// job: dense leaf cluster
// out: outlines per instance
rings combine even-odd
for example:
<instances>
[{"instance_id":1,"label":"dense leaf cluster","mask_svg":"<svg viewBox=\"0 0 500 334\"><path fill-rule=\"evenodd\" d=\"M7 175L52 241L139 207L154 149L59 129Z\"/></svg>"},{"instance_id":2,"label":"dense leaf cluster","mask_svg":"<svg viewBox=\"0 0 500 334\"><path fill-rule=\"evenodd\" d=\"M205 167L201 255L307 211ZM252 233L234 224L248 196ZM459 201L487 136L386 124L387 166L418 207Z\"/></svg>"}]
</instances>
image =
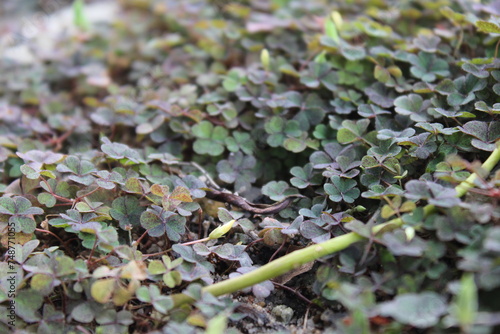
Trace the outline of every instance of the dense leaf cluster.
<instances>
[{"instance_id":1,"label":"dense leaf cluster","mask_svg":"<svg viewBox=\"0 0 500 334\"><path fill-rule=\"evenodd\" d=\"M312 286L301 291L323 312L317 329L333 328L342 333L415 333L427 328L472 333L492 333L498 329L500 282L499 172L486 176L474 161L485 161L500 137L500 62L497 58L500 29L498 7L469 1L339 1L332 5L320 0L225 1L144 0L115 3L117 14L110 22L91 22L91 6L74 5L74 27L44 40L23 40L35 57L27 61L5 57L0 61L0 167L3 173L0 203L0 225L3 259L0 265L0 314L8 314L10 273L16 272L16 328L29 333L76 333L78 326L97 333L155 332L160 333L235 330L245 307L228 297L218 299L201 292L201 285L244 274L285 253L353 231L368 239L318 263L307 274ZM258 216L206 199L206 192L219 185L255 203L269 204L299 193L304 196L271 218ZM402 217L404 227L374 237L370 228L393 217ZM454 187L475 171L479 176L466 198L457 198ZM171 294L182 291L195 300L194 308L173 309ZM275 284L267 280L246 290L261 299L271 295ZM425 217L421 206L428 203L437 207L437 212ZM7 318L1 317L0 332L10 331ZM222 223L226 228L210 234Z\"/></svg>"}]
</instances>

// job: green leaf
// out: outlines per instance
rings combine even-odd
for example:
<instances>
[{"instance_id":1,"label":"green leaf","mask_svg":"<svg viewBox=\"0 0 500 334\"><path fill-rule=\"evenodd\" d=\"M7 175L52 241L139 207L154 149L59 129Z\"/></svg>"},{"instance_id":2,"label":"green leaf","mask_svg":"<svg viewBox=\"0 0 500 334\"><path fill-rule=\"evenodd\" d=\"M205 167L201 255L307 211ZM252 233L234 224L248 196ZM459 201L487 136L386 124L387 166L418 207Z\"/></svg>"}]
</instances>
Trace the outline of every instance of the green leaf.
<instances>
[{"instance_id":1,"label":"green leaf","mask_svg":"<svg viewBox=\"0 0 500 334\"><path fill-rule=\"evenodd\" d=\"M207 326L205 333L206 334L216 334L223 333L226 331L227 325L228 320L226 315L224 314L219 314L214 317L208 321Z\"/></svg>"},{"instance_id":2,"label":"green leaf","mask_svg":"<svg viewBox=\"0 0 500 334\"><path fill-rule=\"evenodd\" d=\"M267 133L272 134L281 133L284 128L285 124L285 120L283 118L276 116L275 116L271 118L265 123L265 129Z\"/></svg>"},{"instance_id":3,"label":"green leaf","mask_svg":"<svg viewBox=\"0 0 500 334\"><path fill-rule=\"evenodd\" d=\"M111 211L110 209L110 214L114 219L118 220L121 228L126 230L132 227L140 225L140 217L144 209L141 207L138 199L132 196L123 196L117 198L113 201Z\"/></svg>"},{"instance_id":4,"label":"green leaf","mask_svg":"<svg viewBox=\"0 0 500 334\"><path fill-rule=\"evenodd\" d=\"M354 61L358 61L363 59L366 57L366 53L365 49L361 46L353 46L347 43L340 43L342 44L340 49L341 53L347 60Z\"/></svg>"},{"instance_id":5,"label":"green leaf","mask_svg":"<svg viewBox=\"0 0 500 334\"><path fill-rule=\"evenodd\" d=\"M56 203L56 198L52 195L48 193L41 193L37 196L37 200L42 204L49 208L53 207Z\"/></svg>"},{"instance_id":6,"label":"green leaf","mask_svg":"<svg viewBox=\"0 0 500 334\"><path fill-rule=\"evenodd\" d=\"M193 147L196 153L201 154L207 154L213 156L221 155L224 150L224 141L228 135L228 131L224 128L220 126L215 127L208 121L202 121L194 126L193 125L192 132L198 139L194 142Z\"/></svg>"},{"instance_id":7,"label":"green leaf","mask_svg":"<svg viewBox=\"0 0 500 334\"><path fill-rule=\"evenodd\" d=\"M233 137L229 137L225 138L225 143L229 151L232 152L242 151L244 153L248 155L252 155L255 148L255 142L251 137L249 133L237 131L234 131L232 134Z\"/></svg>"},{"instance_id":8,"label":"green leaf","mask_svg":"<svg viewBox=\"0 0 500 334\"><path fill-rule=\"evenodd\" d=\"M300 139L294 138L287 138L283 143L283 147L289 151L296 153L302 152L302 151L306 149L307 146L306 142Z\"/></svg>"},{"instance_id":9,"label":"green leaf","mask_svg":"<svg viewBox=\"0 0 500 334\"><path fill-rule=\"evenodd\" d=\"M313 174L313 166L310 162L302 168L297 166L291 168L290 172L293 176L290 181L292 185L300 189L303 189L312 184L316 185L320 184L320 174Z\"/></svg>"},{"instance_id":10,"label":"green leaf","mask_svg":"<svg viewBox=\"0 0 500 334\"><path fill-rule=\"evenodd\" d=\"M40 320L40 315L38 311L42 305L43 301L43 298L41 294L35 290L31 289L22 289L17 293L16 298L16 306L15 311L18 316L22 319L27 322L35 322Z\"/></svg>"},{"instance_id":11,"label":"green leaf","mask_svg":"<svg viewBox=\"0 0 500 334\"><path fill-rule=\"evenodd\" d=\"M216 167L217 169L219 178L226 183L235 183L235 191L239 193L243 193L250 190L252 183L256 181L256 171L255 173L256 159L252 156L245 156L240 152L232 153L227 160L222 160L218 162Z\"/></svg>"},{"instance_id":12,"label":"green leaf","mask_svg":"<svg viewBox=\"0 0 500 334\"><path fill-rule=\"evenodd\" d=\"M355 180L349 179L343 179L336 175L331 177L332 183L328 183L324 184L324 191L328 194L330 199L335 202L339 202L344 201L347 203L353 203L355 199L359 197L360 193L360 189L356 188L357 184Z\"/></svg>"},{"instance_id":13,"label":"green leaf","mask_svg":"<svg viewBox=\"0 0 500 334\"><path fill-rule=\"evenodd\" d=\"M9 223L13 224L16 232L32 233L35 231L36 227L36 223L33 218L26 216L13 216L9 219Z\"/></svg>"},{"instance_id":14,"label":"green leaf","mask_svg":"<svg viewBox=\"0 0 500 334\"><path fill-rule=\"evenodd\" d=\"M357 140L361 140L367 129L370 123L369 119L360 119L362 120L354 121L350 120L346 120L342 122L342 128L338 131L337 135L337 139L340 143L344 144L351 143Z\"/></svg>"},{"instance_id":15,"label":"green leaf","mask_svg":"<svg viewBox=\"0 0 500 334\"><path fill-rule=\"evenodd\" d=\"M335 24L332 19L328 17L324 22L324 28L325 34L329 37L337 44L341 43L340 42L340 38L336 27Z\"/></svg>"},{"instance_id":16,"label":"green leaf","mask_svg":"<svg viewBox=\"0 0 500 334\"><path fill-rule=\"evenodd\" d=\"M104 143L101 146L101 150L109 157L116 160L127 159L129 164L136 164L140 163L145 162L137 151L122 143L111 142L108 138L104 137L100 140Z\"/></svg>"},{"instance_id":17,"label":"green leaf","mask_svg":"<svg viewBox=\"0 0 500 334\"><path fill-rule=\"evenodd\" d=\"M20 166L20 170L27 178L32 179L37 179L41 176L40 175L41 170L38 170L34 168L31 166L25 164L25 165Z\"/></svg>"},{"instance_id":18,"label":"green leaf","mask_svg":"<svg viewBox=\"0 0 500 334\"><path fill-rule=\"evenodd\" d=\"M75 0L73 4L73 7L74 25L83 30L87 30L90 28L90 24L84 12L84 0Z\"/></svg>"},{"instance_id":19,"label":"green leaf","mask_svg":"<svg viewBox=\"0 0 500 334\"><path fill-rule=\"evenodd\" d=\"M390 112L381 108L376 105L372 104L362 104L358 106L358 114L363 117L368 118L372 118L385 114L390 114Z\"/></svg>"},{"instance_id":20,"label":"green leaf","mask_svg":"<svg viewBox=\"0 0 500 334\"><path fill-rule=\"evenodd\" d=\"M482 32L491 33L500 34L500 26L497 24L490 22L479 20L478 19L475 23L476 27Z\"/></svg>"},{"instance_id":21,"label":"green leaf","mask_svg":"<svg viewBox=\"0 0 500 334\"><path fill-rule=\"evenodd\" d=\"M437 58L435 54L424 52L419 52L418 56L416 55L409 55L408 60L413 66L410 68L410 72L417 78L421 79L425 82L431 82L435 81L439 77L445 77L450 74L448 64L445 60Z\"/></svg>"},{"instance_id":22,"label":"green leaf","mask_svg":"<svg viewBox=\"0 0 500 334\"><path fill-rule=\"evenodd\" d=\"M493 227L493 228L489 230L488 234L484 242L484 248L493 252L500 252L500 227Z\"/></svg>"},{"instance_id":23,"label":"green leaf","mask_svg":"<svg viewBox=\"0 0 500 334\"><path fill-rule=\"evenodd\" d=\"M93 321L95 317L93 306L90 302L82 302L76 306L71 312L71 316L77 321L83 323L89 323Z\"/></svg>"},{"instance_id":24,"label":"green leaf","mask_svg":"<svg viewBox=\"0 0 500 334\"><path fill-rule=\"evenodd\" d=\"M208 238L211 239L217 239L223 236L228 232L230 231L236 221L236 220L233 219L216 228L209 234Z\"/></svg>"},{"instance_id":25,"label":"green leaf","mask_svg":"<svg viewBox=\"0 0 500 334\"><path fill-rule=\"evenodd\" d=\"M384 243L393 255L402 256L406 256L419 257L423 255L426 250L427 246L425 241L419 237L412 237L410 241L408 235L402 230L397 230L397 231L386 233L381 237Z\"/></svg>"},{"instance_id":26,"label":"green leaf","mask_svg":"<svg viewBox=\"0 0 500 334\"><path fill-rule=\"evenodd\" d=\"M466 273L461 277L459 290L453 303L450 307L450 311L458 321L462 329L467 330L472 325L473 325L476 319L478 310L478 294L477 287L474 280L474 273Z\"/></svg>"},{"instance_id":27,"label":"green leaf","mask_svg":"<svg viewBox=\"0 0 500 334\"><path fill-rule=\"evenodd\" d=\"M212 132L214 127L213 126L209 121L201 121L201 122L193 126L191 130L193 134L194 135L199 138L203 138L207 139L211 138Z\"/></svg>"},{"instance_id":28,"label":"green leaf","mask_svg":"<svg viewBox=\"0 0 500 334\"><path fill-rule=\"evenodd\" d=\"M405 184L406 191L405 196L410 199L415 200L426 199L431 204L441 207L445 207L450 208L460 204L460 199L456 195L456 191L452 188L448 188L434 182L428 181L411 180Z\"/></svg>"},{"instance_id":29,"label":"green leaf","mask_svg":"<svg viewBox=\"0 0 500 334\"><path fill-rule=\"evenodd\" d=\"M40 170L45 165L51 165L56 163L63 159L65 155L48 151L31 150L24 153L19 152L15 153L20 157L30 166L36 170Z\"/></svg>"},{"instance_id":30,"label":"green leaf","mask_svg":"<svg viewBox=\"0 0 500 334\"><path fill-rule=\"evenodd\" d=\"M280 201L283 200L286 196L297 193L296 192L295 188L290 188L288 184L284 181L271 181L263 186L262 189L262 193L265 195L269 196L272 200L276 201Z\"/></svg>"},{"instance_id":31,"label":"green leaf","mask_svg":"<svg viewBox=\"0 0 500 334\"><path fill-rule=\"evenodd\" d=\"M155 237L159 237L167 233L168 238L173 241L179 241L181 236L185 231L186 218L169 211L165 211L161 207L153 206L142 213L140 217L141 226L148 230L148 235Z\"/></svg>"},{"instance_id":32,"label":"green leaf","mask_svg":"<svg viewBox=\"0 0 500 334\"><path fill-rule=\"evenodd\" d=\"M424 101L420 95L415 94L406 95L400 96L394 100L395 110L398 114L409 116L413 121L418 122L425 122L431 119L429 115L428 116L427 110L430 106L430 101L426 100Z\"/></svg>"},{"instance_id":33,"label":"green leaf","mask_svg":"<svg viewBox=\"0 0 500 334\"><path fill-rule=\"evenodd\" d=\"M394 318L398 321L404 324L408 324L420 328L426 328L431 327L437 324L441 316L446 313L447 306L443 297L434 292L424 292L419 294L411 293L403 294L396 296L393 300L379 304L378 309L380 314L386 316L390 316Z\"/></svg>"},{"instance_id":34,"label":"green leaf","mask_svg":"<svg viewBox=\"0 0 500 334\"><path fill-rule=\"evenodd\" d=\"M486 70L484 64L483 66L477 65L474 64L469 62L464 62L466 63L462 64L462 69L467 72L472 74L473 75L478 78L485 78L489 77L490 73Z\"/></svg>"},{"instance_id":35,"label":"green leaf","mask_svg":"<svg viewBox=\"0 0 500 334\"><path fill-rule=\"evenodd\" d=\"M489 122L473 121L469 121L459 128L462 132L474 137L474 138L471 142L472 145L477 148L486 151L493 151L496 147L495 143L500 137L500 122Z\"/></svg>"},{"instance_id":36,"label":"green leaf","mask_svg":"<svg viewBox=\"0 0 500 334\"><path fill-rule=\"evenodd\" d=\"M225 78L222 83L225 90L229 92L233 92L237 90L242 84L246 83L246 78L242 72L234 69L231 69L227 74Z\"/></svg>"}]
</instances>

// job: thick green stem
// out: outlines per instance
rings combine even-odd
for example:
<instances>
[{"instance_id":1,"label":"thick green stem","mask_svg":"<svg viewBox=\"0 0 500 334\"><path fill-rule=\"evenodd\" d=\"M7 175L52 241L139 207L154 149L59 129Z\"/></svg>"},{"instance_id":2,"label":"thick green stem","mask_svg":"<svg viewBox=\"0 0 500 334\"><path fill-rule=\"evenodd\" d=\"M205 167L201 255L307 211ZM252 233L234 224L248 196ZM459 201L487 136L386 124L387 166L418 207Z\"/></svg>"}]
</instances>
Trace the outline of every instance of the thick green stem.
<instances>
[{"instance_id":1,"label":"thick green stem","mask_svg":"<svg viewBox=\"0 0 500 334\"><path fill-rule=\"evenodd\" d=\"M290 253L246 274L205 287L202 291L208 292L216 296L237 291L261 282L265 280L279 276L314 260L324 256L344 249L356 242L364 238L356 233L349 233L324 242L308 247L301 250Z\"/></svg>"},{"instance_id":2,"label":"thick green stem","mask_svg":"<svg viewBox=\"0 0 500 334\"><path fill-rule=\"evenodd\" d=\"M270 279L274 278L301 266L306 263L313 261L327 255L340 251L365 238L356 233L352 232L324 242L301 249L284 256L246 274L211 285L203 288L202 291L210 293L216 296L232 293ZM375 234L392 230L403 225L403 219L397 218L376 226L372 230L374 235ZM500 160L500 149L498 146L481 167L489 173ZM457 192L457 196L463 196L472 186L477 176L474 172L463 182L455 188ZM183 294L172 295L176 307L184 304L193 302L192 298ZM435 205L426 205L424 208L424 215L427 216L436 210Z\"/></svg>"}]
</instances>

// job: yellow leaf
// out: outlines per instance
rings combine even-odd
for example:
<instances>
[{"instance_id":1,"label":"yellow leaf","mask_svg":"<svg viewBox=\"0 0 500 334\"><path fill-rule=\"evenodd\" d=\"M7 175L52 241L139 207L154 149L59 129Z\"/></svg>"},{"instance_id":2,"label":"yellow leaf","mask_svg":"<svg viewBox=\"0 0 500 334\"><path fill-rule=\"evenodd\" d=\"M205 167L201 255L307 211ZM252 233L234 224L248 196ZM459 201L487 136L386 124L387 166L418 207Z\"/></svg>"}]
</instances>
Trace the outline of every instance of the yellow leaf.
<instances>
[{"instance_id":1,"label":"yellow leaf","mask_svg":"<svg viewBox=\"0 0 500 334\"><path fill-rule=\"evenodd\" d=\"M171 199L177 200L183 202L193 202L193 201L190 195L190 191L186 188L185 187L177 186L172 192L170 196Z\"/></svg>"},{"instance_id":2,"label":"yellow leaf","mask_svg":"<svg viewBox=\"0 0 500 334\"><path fill-rule=\"evenodd\" d=\"M107 279L105 279L99 280L93 283L91 289L91 294L94 299L98 302L103 304L109 301L114 291L115 279L111 278Z\"/></svg>"},{"instance_id":3,"label":"yellow leaf","mask_svg":"<svg viewBox=\"0 0 500 334\"><path fill-rule=\"evenodd\" d=\"M169 192L169 190L168 186L156 184L155 184L151 186L150 191L153 194L162 197Z\"/></svg>"},{"instance_id":4,"label":"yellow leaf","mask_svg":"<svg viewBox=\"0 0 500 334\"><path fill-rule=\"evenodd\" d=\"M209 235L209 239L217 239L221 237L227 233L229 231L230 231L233 225L236 220L232 220L218 227L212 231Z\"/></svg>"},{"instance_id":5,"label":"yellow leaf","mask_svg":"<svg viewBox=\"0 0 500 334\"><path fill-rule=\"evenodd\" d=\"M127 265L122 268L120 277L126 279L130 279L143 280L147 278L146 268L145 264L141 261L141 262L134 260L135 261L130 261Z\"/></svg>"}]
</instances>

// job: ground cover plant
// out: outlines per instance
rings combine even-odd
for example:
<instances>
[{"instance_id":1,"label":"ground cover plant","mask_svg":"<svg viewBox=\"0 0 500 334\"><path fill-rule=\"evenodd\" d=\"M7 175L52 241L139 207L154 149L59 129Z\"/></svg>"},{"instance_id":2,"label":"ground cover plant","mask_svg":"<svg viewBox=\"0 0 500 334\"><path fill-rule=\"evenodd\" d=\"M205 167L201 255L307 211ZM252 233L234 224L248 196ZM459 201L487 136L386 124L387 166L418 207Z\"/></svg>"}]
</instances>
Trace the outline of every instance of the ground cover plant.
<instances>
[{"instance_id":1,"label":"ground cover plant","mask_svg":"<svg viewBox=\"0 0 500 334\"><path fill-rule=\"evenodd\" d=\"M500 287L499 162L500 3L450 0L401 2L388 0L302 1L297 0L237 1L126 0L106 3L115 12L103 21L92 19L102 2L73 2L70 26L49 35L40 24L38 38L27 38L20 22L11 23L2 39L5 52L0 63L0 166L2 170L0 212L2 262L0 266L0 333L261 333L265 332L400 333L494 333L500 330ZM42 10L48 19L63 1L34 3L33 10Z\"/></svg>"}]
</instances>

